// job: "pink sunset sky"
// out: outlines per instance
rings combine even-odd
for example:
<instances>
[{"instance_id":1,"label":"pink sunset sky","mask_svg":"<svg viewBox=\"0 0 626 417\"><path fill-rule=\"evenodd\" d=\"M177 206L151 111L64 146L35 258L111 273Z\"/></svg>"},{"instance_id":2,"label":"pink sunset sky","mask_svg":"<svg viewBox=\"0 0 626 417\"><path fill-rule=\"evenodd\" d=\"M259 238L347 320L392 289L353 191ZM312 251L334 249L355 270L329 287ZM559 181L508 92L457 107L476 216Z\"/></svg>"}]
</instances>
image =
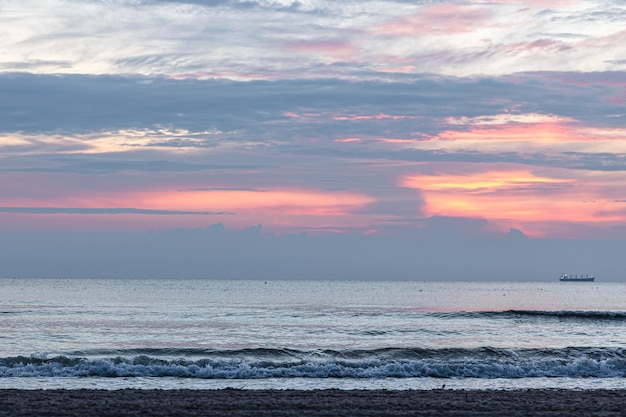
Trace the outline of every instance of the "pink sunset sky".
<instances>
[{"instance_id":1,"label":"pink sunset sky","mask_svg":"<svg viewBox=\"0 0 626 417\"><path fill-rule=\"evenodd\" d=\"M230 231L257 225L274 234L307 234L348 233L391 236L421 229L433 218L483 220L482 234L493 237L506 236L512 228L536 239L623 239L626 214L626 6L620 1L442 1L438 2L374 1L134 1L6 0L0 9L0 232L141 232L202 228L221 222Z\"/></svg>"}]
</instances>

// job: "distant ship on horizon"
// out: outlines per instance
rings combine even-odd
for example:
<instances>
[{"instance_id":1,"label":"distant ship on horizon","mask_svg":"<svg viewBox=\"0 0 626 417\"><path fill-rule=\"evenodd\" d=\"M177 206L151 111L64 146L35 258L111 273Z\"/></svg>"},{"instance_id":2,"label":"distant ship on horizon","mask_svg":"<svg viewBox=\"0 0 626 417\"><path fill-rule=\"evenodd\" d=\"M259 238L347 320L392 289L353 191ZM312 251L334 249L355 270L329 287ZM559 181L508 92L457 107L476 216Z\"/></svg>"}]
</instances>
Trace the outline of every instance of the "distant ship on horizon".
<instances>
[{"instance_id":1,"label":"distant ship on horizon","mask_svg":"<svg viewBox=\"0 0 626 417\"><path fill-rule=\"evenodd\" d=\"M593 282L596 278L592 275L582 275L574 274L576 275L568 274L562 274L559 279L560 281L575 282Z\"/></svg>"}]
</instances>

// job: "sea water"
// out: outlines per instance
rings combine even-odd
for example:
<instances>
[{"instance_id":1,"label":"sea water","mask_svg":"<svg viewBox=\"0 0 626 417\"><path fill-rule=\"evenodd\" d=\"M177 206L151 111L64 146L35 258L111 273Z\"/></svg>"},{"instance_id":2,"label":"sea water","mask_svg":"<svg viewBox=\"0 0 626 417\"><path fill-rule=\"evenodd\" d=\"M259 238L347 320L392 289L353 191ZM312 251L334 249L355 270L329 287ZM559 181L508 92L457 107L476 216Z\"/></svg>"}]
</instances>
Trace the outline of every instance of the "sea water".
<instances>
[{"instance_id":1,"label":"sea water","mask_svg":"<svg viewBox=\"0 0 626 417\"><path fill-rule=\"evenodd\" d=\"M126 280L58 279L0 279L0 388L78 388L111 389L128 388L193 389L244 388L309 389L328 388L351 389L433 389L442 387L471 389L556 388L583 389L626 387L626 283L535 282L313 281Z\"/></svg>"}]
</instances>

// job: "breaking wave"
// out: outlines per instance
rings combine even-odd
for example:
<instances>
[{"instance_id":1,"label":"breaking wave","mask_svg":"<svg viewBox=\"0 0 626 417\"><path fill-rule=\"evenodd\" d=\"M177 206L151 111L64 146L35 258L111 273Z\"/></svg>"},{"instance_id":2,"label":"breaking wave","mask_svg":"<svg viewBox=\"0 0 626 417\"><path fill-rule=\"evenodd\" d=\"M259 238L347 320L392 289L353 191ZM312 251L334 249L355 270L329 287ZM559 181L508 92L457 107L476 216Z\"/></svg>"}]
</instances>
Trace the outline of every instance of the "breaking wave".
<instances>
[{"instance_id":1,"label":"breaking wave","mask_svg":"<svg viewBox=\"0 0 626 417\"><path fill-rule=\"evenodd\" d=\"M201 350L190 349L182 350L162 349L76 352L53 356L44 355L20 356L0 358L0 377L168 377L216 379L311 378L417 378L421 377L450 378L523 378L546 377L587 378L613 378L626 376L626 350L619 348L578 348L574 347L559 349L503 349L485 347L474 349L415 349L395 348L368 350L326 350L304 351L288 349Z\"/></svg>"}]
</instances>

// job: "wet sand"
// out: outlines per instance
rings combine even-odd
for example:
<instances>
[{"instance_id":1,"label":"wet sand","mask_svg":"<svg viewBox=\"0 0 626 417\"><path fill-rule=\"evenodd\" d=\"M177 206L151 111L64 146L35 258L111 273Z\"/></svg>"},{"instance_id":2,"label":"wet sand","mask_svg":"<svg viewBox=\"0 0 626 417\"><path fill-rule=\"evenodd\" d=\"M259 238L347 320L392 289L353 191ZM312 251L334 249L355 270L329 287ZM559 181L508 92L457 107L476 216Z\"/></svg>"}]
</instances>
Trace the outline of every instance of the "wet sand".
<instances>
[{"instance_id":1,"label":"wet sand","mask_svg":"<svg viewBox=\"0 0 626 417\"><path fill-rule=\"evenodd\" d=\"M236 416L446 416L617 416L626 413L626 390L603 390L583 391L561 390L474 391L454 390L407 391L368 391L320 390L310 391L282 390L242 390L234 389L212 390L126 390L112 391L90 390L0 390L0 416Z\"/></svg>"}]
</instances>

